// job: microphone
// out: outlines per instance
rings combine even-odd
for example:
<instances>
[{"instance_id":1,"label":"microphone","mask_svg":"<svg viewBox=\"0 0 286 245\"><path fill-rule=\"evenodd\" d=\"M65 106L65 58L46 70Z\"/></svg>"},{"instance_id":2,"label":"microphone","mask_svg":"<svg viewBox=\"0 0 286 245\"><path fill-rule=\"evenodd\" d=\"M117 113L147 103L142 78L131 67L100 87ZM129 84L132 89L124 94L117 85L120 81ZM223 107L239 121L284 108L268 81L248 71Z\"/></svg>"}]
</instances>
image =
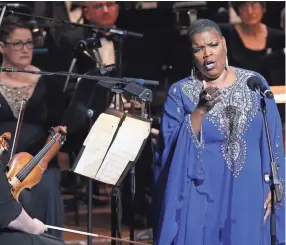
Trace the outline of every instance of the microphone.
<instances>
[{"instance_id":1,"label":"microphone","mask_svg":"<svg viewBox=\"0 0 286 245\"><path fill-rule=\"evenodd\" d=\"M148 80L140 79L132 78L128 78L124 77L123 80L126 83L134 83L139 84L143 86L144 85L154 86L158 86L159 85L159 81Z\"/></svg>"},{"instance_id":2,"label":"microphone","mask_svg":"<svg viewBox=\"0 0 286 245\"><path fill-rule=\"evenodd\" d=\"M16 69L10 68L6 68L0 67L0 72L14 72L15 70Z\"/></svg>"},{"instance_id":3,"label":"microphone","mask_svg":"<svg viewBox=\"0 0 286 245\"><path fill-rule=\"evenodd\" d=\"M247 83L248 87L252 90L256 92L259 92L262 96L267 98L269 99L273 99L274 97L274 96L270 89L267 88L260 79L256 76L251 76L253 77L248 78Z\"/></svg>"},{"instance_id":4,"label":"microphone","mask_svg":"<svg viewBox=\"0 0 286 245\"><path fill-rule=\"evenodd\" d=\"M23 7L27 8L29 7L25 4L17 3L0 3L0 7L4 7L5 6L11 8L22 8Z\"/></svg>"}]
</instances>

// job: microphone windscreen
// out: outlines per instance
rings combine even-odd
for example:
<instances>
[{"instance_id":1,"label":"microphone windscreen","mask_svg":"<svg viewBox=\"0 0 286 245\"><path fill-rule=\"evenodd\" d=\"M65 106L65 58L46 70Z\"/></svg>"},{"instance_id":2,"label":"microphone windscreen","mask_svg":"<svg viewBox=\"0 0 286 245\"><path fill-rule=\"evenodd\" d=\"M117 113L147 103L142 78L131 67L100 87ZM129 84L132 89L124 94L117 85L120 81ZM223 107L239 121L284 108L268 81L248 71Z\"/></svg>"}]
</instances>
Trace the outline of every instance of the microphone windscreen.
<instances>
[{"instance_id":1,"label":"microphone windscreen","mask_svg":"<svg viewBox=\"0 0 286 245\"><path fill-rule=\"evenodd\" d=\"M250 76L252 77L248 78L247 83L248 87L252 90L254 90L262 84L262 81L256 76Z\"/></svg>"}]
</instances>

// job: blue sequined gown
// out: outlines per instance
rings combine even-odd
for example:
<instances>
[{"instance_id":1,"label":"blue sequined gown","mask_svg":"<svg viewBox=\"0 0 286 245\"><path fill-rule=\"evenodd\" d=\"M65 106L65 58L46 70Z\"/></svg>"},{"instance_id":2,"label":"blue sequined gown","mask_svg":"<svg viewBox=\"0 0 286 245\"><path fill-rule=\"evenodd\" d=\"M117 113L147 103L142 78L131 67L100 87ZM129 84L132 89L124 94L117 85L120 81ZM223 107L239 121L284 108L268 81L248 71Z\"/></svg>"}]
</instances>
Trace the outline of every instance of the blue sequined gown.
<instances>
[{"instance_id":1,"label":"blue sequined gown","mask_svg":"<svg viewBox=\"0 0 286 245\"><path fill-rule=\"evenodd\" d=\"M265 211L263 205L269 191L269 185L264 182L264 172L270 172L270 162L262 114L260 110L260 96L248 88L246 82L250 76L258 76L267 84L263 77L256 73L234 67L236 78L233 85L222 90L221 100L207 115L203 123L199 137L194 136L191 124L190 115L197 105L202 84L199 80L189 77L176 83L170 88L165 106L158 146L156 154L154 196L154 245L270 245L269 217L264 224L263 220ZM282 184L284 184L284 159L281 122L275 102L267 99L267 114L269 121L271 140L276 161L280 165L279 172ZM285 244L285 229L284 194L283 202L276 207L277 227L277 244Z\"/></svg>"}]
</instances>

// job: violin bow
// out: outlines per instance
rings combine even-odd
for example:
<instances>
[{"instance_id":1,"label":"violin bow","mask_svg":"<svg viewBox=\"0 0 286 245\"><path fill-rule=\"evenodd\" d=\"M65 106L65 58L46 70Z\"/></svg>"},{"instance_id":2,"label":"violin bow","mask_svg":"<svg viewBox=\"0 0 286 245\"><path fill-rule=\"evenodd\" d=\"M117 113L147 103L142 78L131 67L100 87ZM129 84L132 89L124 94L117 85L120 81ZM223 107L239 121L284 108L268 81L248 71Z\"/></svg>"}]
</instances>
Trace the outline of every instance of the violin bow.
<instances>
[{"instance_id":1,"label":"violin bow","mask_svg":"<svg viewBox=\"0 0 286 245\"><path fill-rule=\"evenodd\" d=\"M98 238L108 239L112 240L119 241L131 244L142 245L152 245L150 244L144 243L142 242L134 241L118 238L111 237L102 235L100 235L92 233L85 232L71 229L63 228L54 226L46 225L46 227L50 229L59 230L61 231L74 233L82 235L95 237Z\"/></svg>"},{"instance_id":2,"label":"violin bow","mask_svg":"<svg viewBox=\"0 0 286 245\"><path fill-rule=\"evenodd\" d=\"M20 128L22 124L22 122L24 115L25 108L27 101L25 98L23 98L21 104L20 110L16 127L13 143L11 151L10 160L12 159L13 155L14 155L17 148L18 141L20 133Z\"/></svg>"}]
</instances>

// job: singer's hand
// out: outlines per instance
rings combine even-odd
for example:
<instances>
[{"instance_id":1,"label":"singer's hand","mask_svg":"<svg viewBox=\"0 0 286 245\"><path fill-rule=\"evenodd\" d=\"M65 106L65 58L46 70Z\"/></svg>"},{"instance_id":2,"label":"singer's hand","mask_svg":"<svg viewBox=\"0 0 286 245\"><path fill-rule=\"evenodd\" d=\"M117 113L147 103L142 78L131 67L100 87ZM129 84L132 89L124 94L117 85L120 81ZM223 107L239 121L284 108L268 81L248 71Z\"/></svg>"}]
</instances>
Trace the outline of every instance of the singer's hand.
<instances>
[{"instance_id":1,"label":"singer's hand","mask_svg":"<svg viewBox=\"0 0 286 245\"><path fill-rule=\"evenodd\" d=\"M157 143L157 139L159 135L159 130L154 128L151 129L151 135L152 143L155 147Z\"/></svg>"},{"instance_id":2,"label":"singer's hand","mask_svg":"<svg viewBox=\"0 0 286 245\"><path fill-rule=\"evenodd\" d=\"M271 206L272 206L271 202L272 196L271 198L271 193L269 190L269 192L266 199L264 203L264 209L266 209L264 217L264 223L270 214L271 212ZM281 194L283 190L283 188L281 184L280 183L279 188ZM276 203L276 196L274 192L274 203Z\"/></svg>"},{"instance_id":3,"label":"singer's hand","mask_svg":"<svg viewBox=\"0 0 286 245\"><path fill-rule=\"evenodd\" d=\"M271 212L271 192L269 192L266 199L264 203L264 209L266 210L265 212L264 219L264 223L270 214Z\"/></svg>"},{"instance_id":4,"label":"singer's hand","mask_svg":"<svg viewBox=\"0 0 286 245\"><path fill-rule=\"evenodd\" d=\"M212 86L207 87L206 81L204 79L203 84L203 85L199 98L199 102L197 108L199 108L206 113L211 110L214 106L214 105L220 101L220 91L218 87Z\"/></svg>"}]
</instances>

